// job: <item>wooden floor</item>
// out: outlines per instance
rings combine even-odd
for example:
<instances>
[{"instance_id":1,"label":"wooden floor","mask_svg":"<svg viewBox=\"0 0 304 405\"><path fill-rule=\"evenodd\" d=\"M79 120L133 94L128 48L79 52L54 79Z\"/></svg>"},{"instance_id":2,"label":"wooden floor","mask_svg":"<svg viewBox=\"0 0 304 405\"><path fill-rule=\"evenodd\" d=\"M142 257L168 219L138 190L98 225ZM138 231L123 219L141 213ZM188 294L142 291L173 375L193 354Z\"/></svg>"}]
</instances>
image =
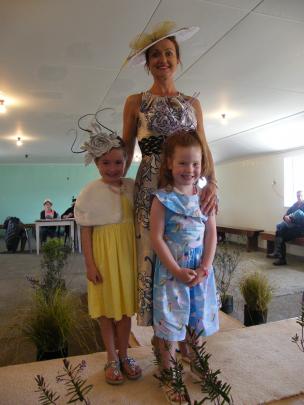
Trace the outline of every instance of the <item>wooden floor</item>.
<instances>
[{"instance_id":1,"label":"wooden floor","mask_svg":"<svg viewBox=\"0 0 304 405\"><path fill-rule=\"evenodd\" d=\"M257 327L245 328L222 313L221 318L222 327L221 332L208 338L208 350L212 355L213 362L212 367L220 367L222 371L221 378L231 384L235 401L234 405L304 405L304 396L292 396L292 390L297 393L304 391L303 377L304 373L304 354L296 350L288 338L293 334L296 328L294 319L271 323ZM97 405L114 403L118 405L163 405L167 403L154 377L155 369L154 360L150 346L142 346L130 349L130 354L136 358L143 370L143 377L138 381L126 381L122 386L116 387L110 386L104 382L103 368L106 361L106 354L101 352L82 356L70 357L71 362L75 365L82 360L86 360L87 366L85 376L94 387L89 396L92 404ZM34 377L38 374L43 374L50 386L54 389L64 398L65 391L63 384L56 384L55 377L62 368L62 359L49 361L30 363L4 367L0 368L0 405L32 405L38 402ZM185 382L189 390L192 401L202 399L199 384L193 384L193 379L187 365L185 365ZM289 399L271 402L271 398L286 397L286 391L290 395ZM282 341L288 342L286 349L282 354ZM288 381L296 380L294 385L289 385ZM272 366L279 363L278 371ZM268 388L268 381L272 381L272 386ZM265 364L273 365L265 368ZM263 345L258 349L259 342ZM61 404L65 403L63 398ZM143 337L148 338L148 334Z\"/></svg>"}]
</instances>

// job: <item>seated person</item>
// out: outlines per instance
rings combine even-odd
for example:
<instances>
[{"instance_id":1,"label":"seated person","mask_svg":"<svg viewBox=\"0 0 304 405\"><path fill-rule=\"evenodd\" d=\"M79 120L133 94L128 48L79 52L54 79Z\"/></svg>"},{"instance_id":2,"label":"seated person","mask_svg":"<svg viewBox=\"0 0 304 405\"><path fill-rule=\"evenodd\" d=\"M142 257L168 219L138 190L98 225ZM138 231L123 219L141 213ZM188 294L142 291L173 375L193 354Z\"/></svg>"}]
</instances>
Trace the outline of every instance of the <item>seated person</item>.
<instances>
[{"instance_id":1,"label":"seated person","mask_svg":"<svg viewBox=\"0 0 304 405\"><path fill-rule=\"evenodd\" d=\"M62 219L74 218L74 209L76 201L76 198L74 197L73 196L71 205L61 216Z\"/></svg>"},{"instance_id":2,"label":"seated person","mask_svg":"<svg viewBox=\"0 0 304 405\"><path fill-rule=\"evenodd\" d=\"M74 197L73 196L71 206L61 215L61 219L65 219L74 218L74 209L76 201L76 198ZM69 236L70 228L69 226L65 226L65 241Z\"/></svg>"},{"instance_id":3,"label":"seated person","mask_svg":"<svg viewBox=\"0 0 304 405\"><path fill-rule=\"evenodd\" d=\"M286 247L285 243L295 238L304 236L304 203L303 198L302 191L298 190L297 193L297 202L290 207L286 213L283 218L283 222L277 225L276 234L274 244L274 252L268 255L268 257L277 259L273 264L277 266L287 264L286 259Z\"/></svg>"},{"instance_id":4,"label":"seated person","mask_svg":"<svg viewBox=\"0 0 304 405\"><path fill-rule=\"evenodd\" d=\"M57 212L52 208L53 202L49 199L45 199L44 204L43 202L44 208L45 209L40 212L40 219L55 219L59 217ZM47 236L52 238L56 236L56 231L57 231L56 227L50 226L41 227L41 242L43 243L47 240Z\"/></svg>"},{"instance_id":5,"label":"seated person","mask_svg":"<svg viewBox=\"0 0 304 405\"><path fill-rule=\"evenodd\" d=\"M278 231L282 229L283 228L289 227L293 227L296 225L290 221L289 215L293 213L299 209L304 210L303 192L300 190L296 192L297 200L290 208L289 207L286 213L283 217L283 221L281 223L277 224L276 229Z\"/></svg>"},{"instance_id":6,"label":"seated person","mask_svg":"<svg viewBox=\"0 0 304 405\"><path fill-rule=\"evenodd\" d=\"M24 224L20 220L19 218L15 217L7 217L3 225L5 231L5 235L4 237L7 249L9 253L14 253L18 250L19 241L21 241L20 251L23 252L27 238Z\"/></svg>"}]
</instances>

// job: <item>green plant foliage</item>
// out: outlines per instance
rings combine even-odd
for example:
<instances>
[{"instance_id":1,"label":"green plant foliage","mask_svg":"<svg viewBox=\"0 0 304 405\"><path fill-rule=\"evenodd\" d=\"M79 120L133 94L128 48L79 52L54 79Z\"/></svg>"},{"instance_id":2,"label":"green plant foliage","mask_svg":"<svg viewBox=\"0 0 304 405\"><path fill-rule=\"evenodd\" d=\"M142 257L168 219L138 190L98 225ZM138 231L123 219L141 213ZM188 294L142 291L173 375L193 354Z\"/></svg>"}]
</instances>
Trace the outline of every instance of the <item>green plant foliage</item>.
<instances>
[{"instance_id":1,"label":"green plant foliage","mask_svg":"<svg viewBox=\"0 0 304 405\"><path fill-rule=\"evenodd\" d=\"M205 349L206 342L199 344L199 339L203 332L197 335L195 331L187 326L187 342L191 349L193 354L193 365L201 377L198 383L200 384L202 393L206 395L199 401L194 401L193 405L201 405L210 400L214 405L224 405L226 404L233 405L233 399L230 394L231 386L226 383L224 383L218 378L221 372L220 370L212 371L209 364L209 360L211 356ZM153 376L160 381L161 386L164 386L171 390L172 393L176 393L181 395L185 398L188 405L192 405L187 387L183 381L183 376L184 372L182 363L173 357L170 351L170 346L164 348L170 352L170 361L171 365L169 369L162 369L158 375ZM158 349L154 349L155 362L161 370L161 360Z\"/></svg>"},{"instance_id":2,"label":"green plant foliage","mask_svg":"<svg viewBox=\"0 0 304 405\"><path fill-rule=\"evenodd\" d=\"M82 347L86 347L86 337L87 333L92 333L93 327L92 322L82 304L80 298L73 294L59 288L54 291L52 296L46 297L43 291L39 289L35 290L31 305L25 309L22 315L22 322L19 326L24 337L34 343L38 350L42 352L63 351L70 337L73 337Z\"/></svg>"},{"instance_id":3,"label":"green plant foliage","mask_svg":"<svg viewBox=\"0 0 304 405\"><path fill-rule=\"evenodd\" d=\"M57 238L54 238L49 240L43 245L42 250L42 259L41 261L42 275L40 280L28 277L28 279L34 288L42 290L44 294L47 298L51 298L55 290L59 288L65 289L65 282L62 273L71 252L71 247L64 244L62 240Z\"/></svg>"},{"instance_id":4,"label":"green plant foliage","mask_svg":"<svg viewBox=\"0 0 304 405\"><path fill-rule=\"evenodd\" d=\"M270 284L268 278L260 272L253 272L243 277L240 282L240 290L247 305L249 309L257 311L264 311L267 309L270 302L272 298L274 289Z\"/></svg>"},{"instance_id":5,"label":"green plant foliage","mask_svg":"<svg viewBox=\"0 0 304 405\"><path fill-rule=\"evenodd\" d=\"M203 331L198 334L192 329L188 327L188 336L187 340L194 354L194 366L196 370L201 376L200 380L197 382L200 384L202 393L207 395L200 401L195 401L193 405L201 405L207 401L212 401L215 405L233 404L233 399L230 394L231 388L229 384L222 382L219 378L221 371L219 370L213 371L210 367L209 362L211 355L206 350L206 341L199 343L199 339Z\"/></svg>"},{"instance_id":6,"label":"green plant foliage","mask_svg":"<svg viewBox=\"0 0 304 405\"><path fill-rule=\"evenodd\" d=\"M296 332L296 335L292 337L292 342L296 344L301 351L304 352L304 304L302 304L301 314L297 319L296 323L301 326L301 336L299 336Z\"/></svg>"},{"instance_id":7,"label":"green plant foliage","mask_svg":"<svg viewBox=\"0 0 304 405\"><path fill-rule=\"evenodd\" d=\"M63 359L64 368L64 372L60 374L56 377L56 382L63 382L66 387L67 392L66 395L68 398L67 404L75 403L78 401L82 402L86 405L90 405L90 401L86 396L93 387L93 385L88 385L86 380L82 379L82 372L86 366L86 364L84 360L75 366L72 365L67 359ZM58 400L60 397L56 392L52 391L46 383L44 377L41 375L37 375L35 378L38 388L39 389L35 391L40 393L39 398L39 403L42 405L49 405L53 404L56 405Z\"/></svg>"},{"instance_id":8,"label":"green plant foliage","mask_svg":"<svg viewBox=\"0 0 304 405\"><path fill-rule=\"evenodd\" d=\"M39 392L39 403L42 405L52 405L52 404L56 405L57 401L60 397L57 393L51 390L42 375L37 375L35 378L38 388L39 389L34 392Z\"/></svg>"},{"instance_id":9,"label":"green plant foliage","mask_svg":"<svg viewBox=\"0 0 304 405\"><path fill-rule=\"evenodd\" d=\"M217 287L220 293L222 301L226 296L234 273L241 259L242 248L226 241L218 243L214 260L215 275L216 279Z\"/></svg>"},{"instance_id":10,"label":"green plant foliage","mask_svg":"<svg viewBox=\"0 0 304 405\"><path fill-rule=\"evenodd\" d=\"M186 386L183 381L183 365L178 361L172 357L171 360L173 365L168 369L163 369L159 375L155 374L154 373L154 377L160 381L161 386L165 387L173 394L178 394L181 398L185 398L188 404L191 405L190 397Z\"/></svg>"}]
</instances>

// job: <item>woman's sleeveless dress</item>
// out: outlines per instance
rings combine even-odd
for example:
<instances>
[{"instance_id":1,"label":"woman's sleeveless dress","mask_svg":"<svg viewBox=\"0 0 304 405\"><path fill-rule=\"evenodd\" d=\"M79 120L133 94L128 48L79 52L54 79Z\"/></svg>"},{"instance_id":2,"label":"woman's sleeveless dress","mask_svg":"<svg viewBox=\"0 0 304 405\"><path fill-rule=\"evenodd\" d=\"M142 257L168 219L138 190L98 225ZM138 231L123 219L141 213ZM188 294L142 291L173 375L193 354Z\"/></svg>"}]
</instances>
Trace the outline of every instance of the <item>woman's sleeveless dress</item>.
<instances>
[{"instance_id":1,"label":"woman's sleeveless dress","mask_svg":"<svg viewBox=\"0 0 304 405\"><path fill-rule=\"evenodd\" d=\"M174 277L157 257L154 274L153 307L154 329L156 337L172 341L183 341L186 336L186 326L188 325L203 336L208 336L218 331L219 325L218 310L214 272L211 267L208 275L197 285L191 288ZM181 268L190 268L194 270L200 266L203 253L203 245L205 226L208 217L202 214L199 203L199 194L188 196L174 190L168 191L160 189L155 193L156 197L165 208L165 219L164 238L172 255Z\"/></svg>"},{"instance_id":2,"label":"woman's sleeveless dress","mask_svg":"<svg viewBox=\"0 0 304 405\"><path fill-rule=\"evenodd\" d=\"M114 224L94 226L92 238L94 260L101 273L103 278L103 282L95 285L88 280L88 301L89 313L92 318L97 318L101 316L112 318L117 321L121 320L123 315L131 316L135 314L136 310L136 264L134 218L131 204L125 195L121 193L122 215L122 222Z\"/></svg>"},{"instance_id":3,"label":"woman's sleeveless dress","mask_svg":"<svg viewBox=\"0 0 304 405\"><path fill-rule=\"evenodd\" d=\"M174 96L157 96L148 91L143 93L138 122L137 137L142 154L142 160L138 170L135 185L135 197L134 201L135 217L135 224L137 248L138 274L138 301L137 320L139 325L144 326L149 326L153 324L153 303L152 299L154 256L151 246L149 231L149 226L150 210L152 199L152 195L158 187L158 179L161 160L162 146L166 138L178 130L186 129L187 130L196 129L197 123L194 109L191 104L191 99L181 94Z\"/></svg>"}]
</instances>

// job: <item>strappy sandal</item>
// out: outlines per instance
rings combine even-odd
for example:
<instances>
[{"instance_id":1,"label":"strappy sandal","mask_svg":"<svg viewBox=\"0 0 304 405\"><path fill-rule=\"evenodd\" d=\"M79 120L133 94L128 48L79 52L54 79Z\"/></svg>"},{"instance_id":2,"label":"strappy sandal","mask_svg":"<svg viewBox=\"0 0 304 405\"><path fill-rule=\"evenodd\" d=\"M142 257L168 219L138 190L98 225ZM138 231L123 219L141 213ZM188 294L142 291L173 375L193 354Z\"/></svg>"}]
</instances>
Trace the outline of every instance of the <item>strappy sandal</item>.
<instances>
[{"instance_id":1,"label":"strappy sandal","mask_svg":"<svg viewBox=\"0 0 304 405\"><path fill-rule=\"evenodd\" d=\"M142 373L142 370L133 358L126 356L127 357L120 358L120 366L122 373L126 375L127 378L131 380L136 380L141 377Z\"/></svg>"},{"instance_id":2,"label":"strappy sandal","mask_svg":"<svg viewBox=\"0 0 304 405\"><path fill-rule=\"evenodd\" d=\"M190 370L193 376L196 380L203 380L205 378L204 374L200 372L200 371L197 367L195 363L195 362L191 361L193 362L190 362Z\"/></svg>"},{"instance_id":3,"label":"strappy sandal","mask_svg":"<svg viewBox=\"0 0 304 405\"><path fill-rule=\"evenodd\" d=\"M176 353L178 356L185 364L190 365L191 361L190 355L188 354L186 354L182 355L180 349L176 349Z\"/></svg>"},{"instance_id":4,"label":"strappy sandal","mask_svg":"<svg viewBox=\"0 0 304 405\"><path fill-rule=\"evenodd\" d=\"M186 395L175 390L173 386L170 384L165 384L167 385L162 385L162 389L166 398L167 402L172 405L186 405L190 403L186 400Z\"/></svg>"},{"instance_id":5,"label":"strappy sandal","mask_svg":"<svg viewBox=\"0 0 304 405\"><path fill-rule=\"evenodd\" d=\"M105 380L108 384L115 385L121 385L124 381L124 380L120 367L120 362L118 361L113 360L106 363L104 367L105 375ZM112 378L106 373L108 369L111 369Z\"/></svg>"}]
</instances>

